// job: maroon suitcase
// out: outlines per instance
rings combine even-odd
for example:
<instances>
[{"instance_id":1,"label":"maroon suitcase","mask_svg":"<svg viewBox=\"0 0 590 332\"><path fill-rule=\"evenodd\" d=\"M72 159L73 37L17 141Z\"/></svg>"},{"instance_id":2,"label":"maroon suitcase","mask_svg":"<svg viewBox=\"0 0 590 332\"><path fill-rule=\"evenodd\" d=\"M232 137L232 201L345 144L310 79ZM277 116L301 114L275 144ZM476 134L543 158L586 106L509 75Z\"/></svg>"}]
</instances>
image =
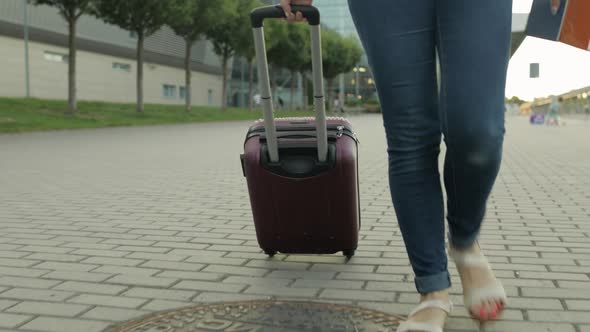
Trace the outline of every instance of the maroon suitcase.
<instances>
[{"instance_id":1,"label":"maroon suitcase","mask_svg":"<svg viewBox=\"0 0 590 332\"><path fill-rule=\"evenodd\" d=\"M360 222L357 149L358 141L349 122L342 118L326 118L323 94L319 21L319 12L312 6L294 6L294 10L303 12L311 26L312 46L312 63L314 71L316 118L292 118L274 119L263 35L262 20L269 17L280 17L283 11L272 6L256 9L252 14L261 89L265 118L253 124L248 131L244 146L244 153L241 157L243 170L247 182L258 242L266 254L272 257L276 253L331 254L341 251L349 258L353 256L357 247Z\"/></svg>"}]
</instances>

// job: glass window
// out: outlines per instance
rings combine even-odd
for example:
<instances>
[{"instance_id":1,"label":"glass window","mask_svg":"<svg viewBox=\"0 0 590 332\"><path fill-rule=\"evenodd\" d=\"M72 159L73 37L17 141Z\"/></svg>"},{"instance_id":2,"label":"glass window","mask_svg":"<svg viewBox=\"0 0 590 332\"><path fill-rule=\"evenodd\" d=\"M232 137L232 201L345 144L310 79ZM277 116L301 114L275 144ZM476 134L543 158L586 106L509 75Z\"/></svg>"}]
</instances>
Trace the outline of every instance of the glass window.
<instances>
[{"instance_id":1,"label":"glass window","mask_svg":"<svg viewBox=\"0 0 590 332\"><path fill-rule=\"evenodd\" d=\"M68 63L69 59L68 55L66 54L48 51L45 51L44 54L44 58L48 61L57 62Z\"/></svg>"},{"instance_id":2,"label":"glass window","mask_svg":"<svg viewBox=\"0 0 590 332\"><path fill-rule=\"evenodd\" d=\"M530 63L530 78L539 78L540 76L540 64L538 63Z\"/></svg>"},{"instance_id":3,"label":"glass window","mask_svg":"<svg viewBox=\"0 0 590 332\"><path fill-rule=\"evenodd\" d=\"M186 97L186 88L184 86L180 86L179 89L179 98L181 99L185 99Z\"/></svg>"},{"instance_id":4,"label":"glass window","mask_svg":"<svg viewBox=\"0 0 590 332\"><path fill-rule=\"evenodd\" d=\"M129 33L129 37L132 39L137 39L137 33L134 31L130 31Z\"/></svg>"},{"instance_id":5,"label":"glass window","mask_svg":"<svg viewBox=\"0 0 590 332\"><path fill-rule=\"evenodd\" d=\"M112 67L115 70L119 71L130 72L131 70L131 65L129 64L113 62Z\"/></svg>"},{"instance_id":6,"label":"glass window","mask_svg":"<svg viewBox=\"0 0 590 332\"><path fill-rule=\"evenodd\" d=\"M163 87L163 96L166 98L175 98L176 96L176 86L172 85L164 84Z\"/></svg>"}]
</instances>

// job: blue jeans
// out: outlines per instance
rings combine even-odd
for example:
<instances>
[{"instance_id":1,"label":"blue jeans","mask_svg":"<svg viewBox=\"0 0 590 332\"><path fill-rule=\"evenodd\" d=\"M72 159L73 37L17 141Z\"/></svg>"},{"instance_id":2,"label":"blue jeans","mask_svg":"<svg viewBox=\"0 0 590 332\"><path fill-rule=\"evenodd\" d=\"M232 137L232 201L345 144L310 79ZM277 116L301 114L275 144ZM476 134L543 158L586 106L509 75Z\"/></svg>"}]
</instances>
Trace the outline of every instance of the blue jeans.
<instances>
[{"instance_id":1,"label":"blue jeans","mask_svg":"<svg viewBox=\"0 0 590 332\"><path fill-rule=\"evenodd\" d=\"M504 104L506 75L510 50L512 7L512 0L475 1L471 0L348 0L353 18L367 55L375 80L382 108L384 124L388 145L390 190L396 214L414 273L417 290L422 294L447 288L451 286L445 249L444 205L438 163L442 135L447 148L444 165L444 183L447 195L447 215L450 244L457 248L468 248L476 241L485 212L487 201L500 168L504 132ZM437 51L440 62L440 87L437 82Z\"/></svg>"}]
</instances>

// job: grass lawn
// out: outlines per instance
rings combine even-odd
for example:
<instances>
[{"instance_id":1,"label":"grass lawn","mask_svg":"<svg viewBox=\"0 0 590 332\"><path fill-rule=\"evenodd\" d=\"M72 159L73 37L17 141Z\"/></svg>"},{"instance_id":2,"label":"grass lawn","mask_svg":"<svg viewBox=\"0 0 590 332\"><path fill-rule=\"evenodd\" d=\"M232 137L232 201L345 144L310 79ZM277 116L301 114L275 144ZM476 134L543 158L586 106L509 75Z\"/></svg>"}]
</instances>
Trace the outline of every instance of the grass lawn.
<instances>
[{"instance_id":1,"label":"grass lawn","mask_svg":"<svg viewBox=\"0 0 590 332\"><path fill-rule=\"evenodd\" d=\"M15 98L0 98L0 132L19 132L66 129L132 126L183 123L240 120L254 120L262 117L262 110L250 111L246 109L230 108L223 112L217 107L194 107L191 113L185 113L184 106L168 105L145 105L145 111L142 115L135 111L135 104L126 104L99 102L91 102L79 101L78 106L78 112L73 115L64 115L67 108L67 101L61 100L50 100ZM296 111L278 112L278 116L311 116L313 112Z\"/></svg>"}]
</instances>

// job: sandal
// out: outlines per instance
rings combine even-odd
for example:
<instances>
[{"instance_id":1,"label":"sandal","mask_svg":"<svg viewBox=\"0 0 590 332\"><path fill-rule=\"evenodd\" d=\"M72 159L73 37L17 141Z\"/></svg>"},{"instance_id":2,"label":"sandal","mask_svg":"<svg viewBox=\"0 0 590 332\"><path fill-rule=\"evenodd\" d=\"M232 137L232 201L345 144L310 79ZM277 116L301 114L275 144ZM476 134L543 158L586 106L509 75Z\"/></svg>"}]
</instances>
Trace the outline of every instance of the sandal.
<instances>
[{"instance_id":1,"label":"sandal","mask_svg":"<svg viewBox=\"0 0 590 332\"><path fill-rule=\"evenodd\" d=\"M419 331L428 332L443 332L443 329L441 327L431 324L423 322L413 322L404 322L399 325L397 332ZM451 302L447 302L439 300L429 300L423 302L410 313L408 317L410 317L423 310L431 308L436 308L440 309L444 311L449 315L452 310L453 306Z\"/></svg>"},{"instance_id":2,"label":"sandal","mask_svg":"<svg viewBox=\"0 0 590 332\"><path fill-rule=\"evenodd\" d=\"M504 289L500 281L496 280L495 284L483 287L469 289L469 292L464 291L464 304L472 317L482 322L496 319L507 304L507 297ZM449 251L449 255L455 263L457 267L465 266L487 268L491 270L489 263L485 256L481 252L477 253L467 252L459 252L450 247ZM486 314L474 315L471 309L474 304L487 303L491 300L495 302L500 302L497 313L490 315Z\"/></svg>"}]
</instances>

